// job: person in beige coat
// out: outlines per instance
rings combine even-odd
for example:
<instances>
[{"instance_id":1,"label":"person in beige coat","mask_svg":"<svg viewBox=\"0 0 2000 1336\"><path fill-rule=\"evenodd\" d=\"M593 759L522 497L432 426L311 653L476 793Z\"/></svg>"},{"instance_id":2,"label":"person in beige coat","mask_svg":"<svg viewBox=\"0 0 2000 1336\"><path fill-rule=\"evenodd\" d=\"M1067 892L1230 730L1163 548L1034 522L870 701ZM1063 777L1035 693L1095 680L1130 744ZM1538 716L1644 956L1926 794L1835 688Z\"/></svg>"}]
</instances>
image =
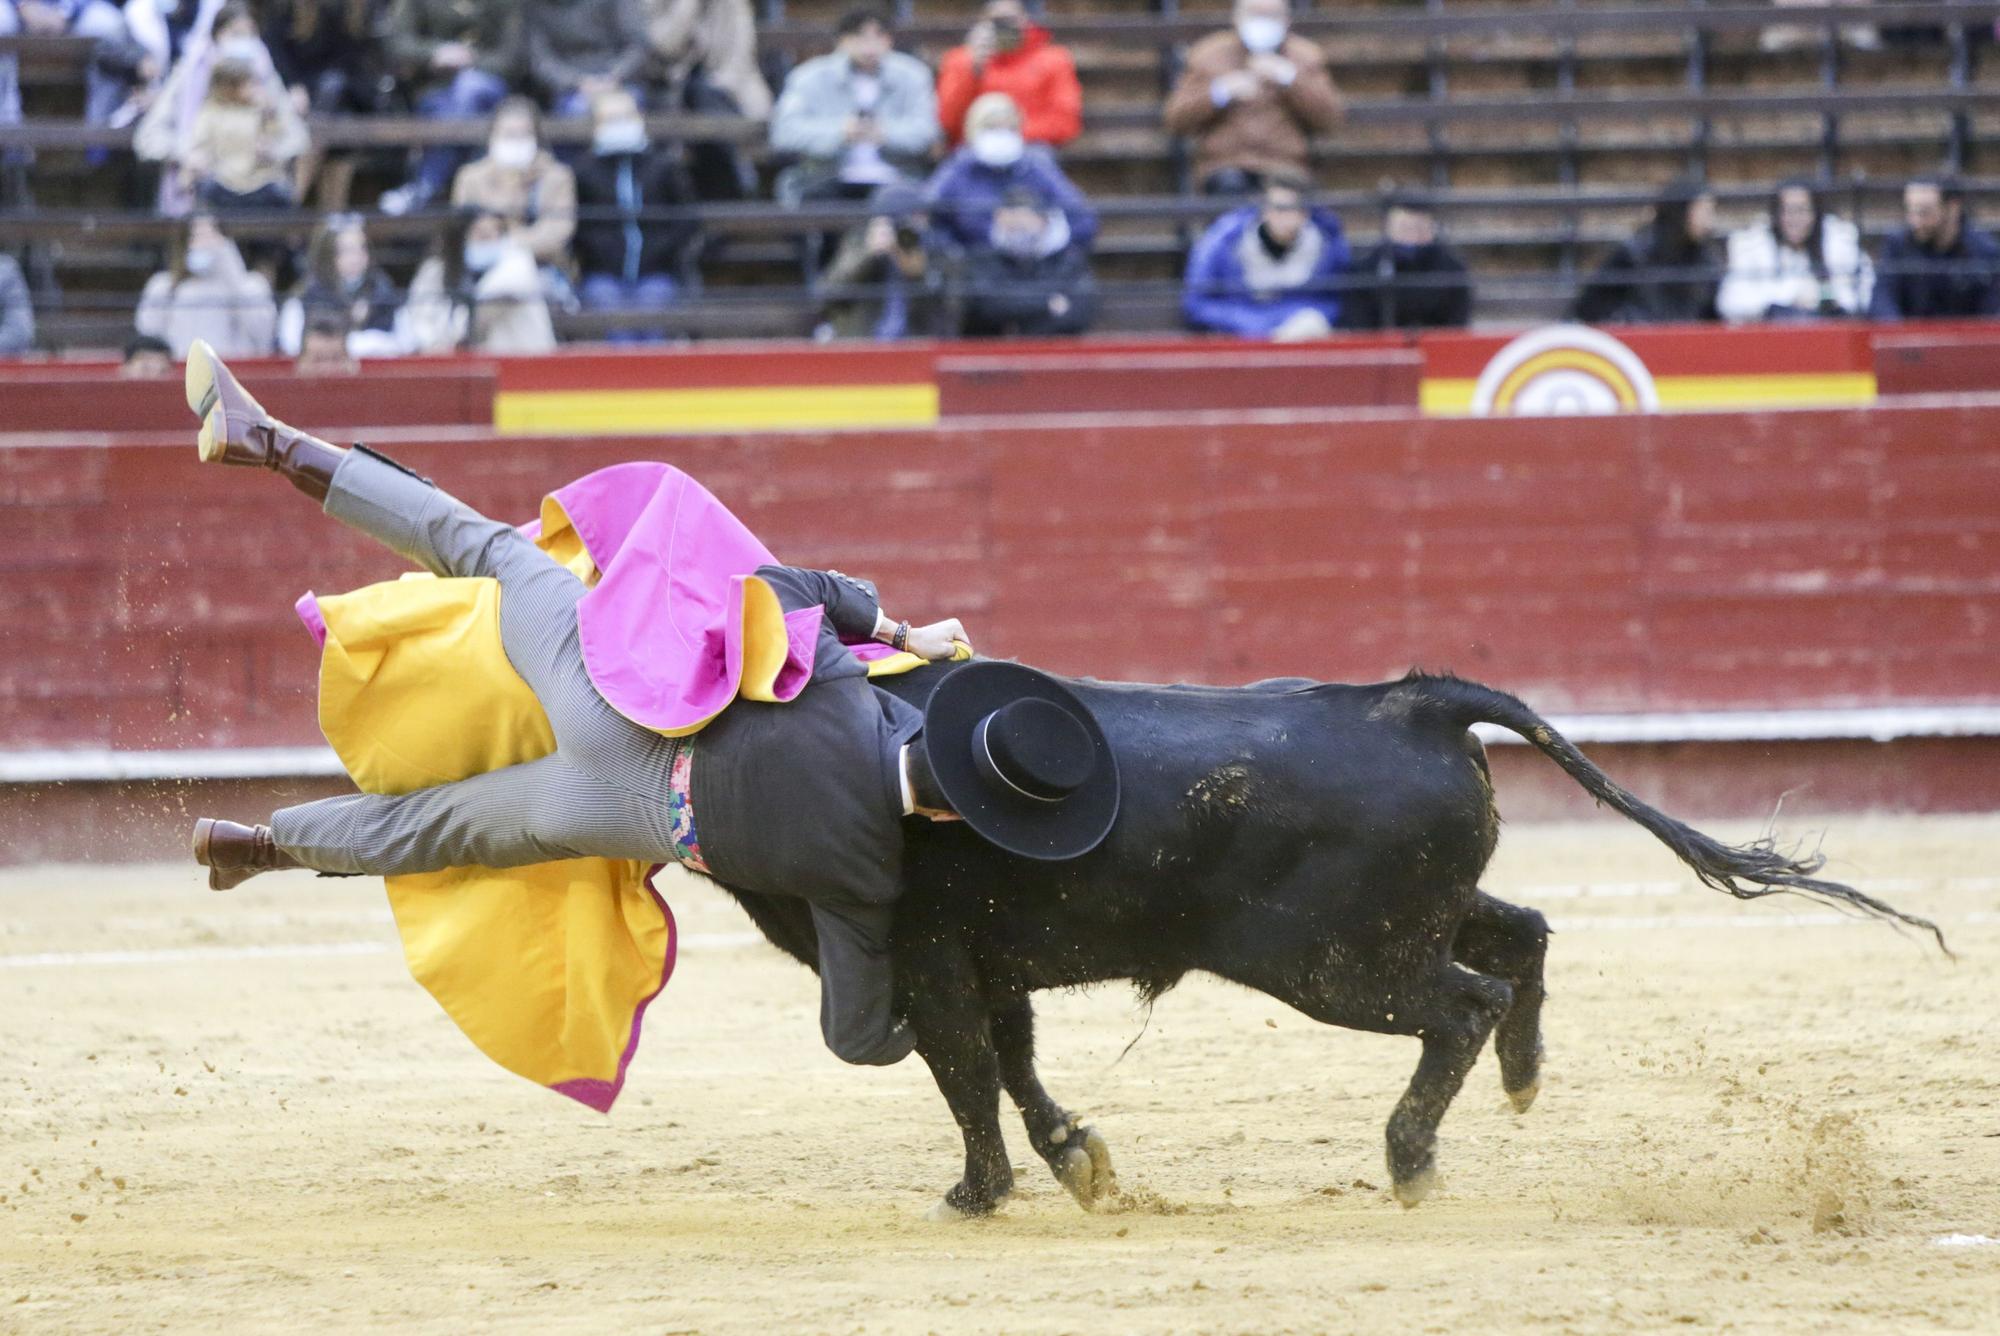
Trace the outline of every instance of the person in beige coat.
<instances>
[{"instance_id":1,"label":"person in beige coat","mask_svg":"<svg viewBox=\"0 0 2000 1336\"><path fill-rule=\"evenodd\" d=\"M1272 177L1311 179L1310 139L1334 128L1342 114L1342 100L1328 72L1324 54L1317 45L1290 31L1286 0L1236 0L1233 30L1211 34L1190 47L1182 76L1165 104L1163 119L1168 132L1196 139L1196 178L1205 193L1252 194Z\"/></svg>"},{"instance_id":2,"label":"person in beige coat","mask_svg":"<svg viewBox=\"0 0 2000 1336\"><path fill-rule=\"evenodd\" d=\"M460 169L452 185L451 205L494 212L507 220L510 238L526 249L539 264L560 269L568 264L570 243L576 227L576 185L573 171L554 157L540 142L540 111L530 99L510 96L495 109L486 154Z\"/></svg>"},{"instance_id":3,"label":"person in beige coat","mask_svg":"<svg viewBox=\"0 0 2000 1336\"><path fill-rule=\"evenodd\" d=\"M730 96L744 116L761 121L770 117L773 97L757 63L757 35L750 0L646 0L646 24L650 45L662 63L672 86L678 89L698 65L711 85Z\"/></svg>"},{"instance_id":4,"label":"person in beige coat","mask_svg":"<svg viewBox=\"0 0 2000 1336\"><path fill-rule=\"evenodd\" d=\"M246 266L236 246L222 232L211 215L199 214L190 217L183 232L174 241L169 267L153 276L144 287L134 318L136 332L166 340L177 359L184 359L194 340L201 339L238 357L264 356L273 351L277 309L268 279Z\"/></svg>"}]
</instances>

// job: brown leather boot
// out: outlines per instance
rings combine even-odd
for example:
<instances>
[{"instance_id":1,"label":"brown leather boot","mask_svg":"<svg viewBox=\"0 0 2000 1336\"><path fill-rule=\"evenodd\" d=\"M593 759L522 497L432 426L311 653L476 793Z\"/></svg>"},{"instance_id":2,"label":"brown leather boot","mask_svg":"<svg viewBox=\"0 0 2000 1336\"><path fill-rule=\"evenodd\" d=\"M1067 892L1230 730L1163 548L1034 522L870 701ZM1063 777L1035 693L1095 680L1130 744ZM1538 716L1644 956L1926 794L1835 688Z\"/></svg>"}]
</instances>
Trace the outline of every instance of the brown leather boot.
<instances>
[{"instance_id":1,"label":"brown leather boot","mask_svg":"<svg viewBox=\"0 0 2000 1336\"><path fill-rule=\"evenodd\" d=\"M229 890L261 872L297 868L304 866L276 846L271 828L264 825L245 825L221 820L204 818L197 821L193 835L193 851L196 862L209 868L209 883L212 890Z\"/></svg>"},{"instance_id":2,"label":"brown leather boot","mask_svg":"<svg viewBox=\"0 0 2000 1336\"><path fill-rule=\"evenodd\" d=\"M189 406L202 421L197 447L202 461L231 465L264 467L282 474L304 493L324 503L334 471L347 451L292 428L271 417L223 364L207 341L195 340L186 361L186 395Z\"/></svg>"}]
</instances>

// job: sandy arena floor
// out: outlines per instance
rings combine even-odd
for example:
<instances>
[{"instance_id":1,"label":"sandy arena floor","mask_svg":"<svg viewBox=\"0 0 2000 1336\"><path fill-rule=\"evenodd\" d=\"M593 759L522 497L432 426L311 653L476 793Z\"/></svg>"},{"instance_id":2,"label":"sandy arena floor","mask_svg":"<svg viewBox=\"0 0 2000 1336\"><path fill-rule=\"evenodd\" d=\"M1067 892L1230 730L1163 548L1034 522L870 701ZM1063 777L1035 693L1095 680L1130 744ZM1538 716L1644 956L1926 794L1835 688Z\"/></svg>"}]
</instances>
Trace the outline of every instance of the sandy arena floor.
<instances>
[{"instance_id":1,"label":"sandy arena floor","mask_svg":"<svg viewBox=\"0 0 2000 1336\"><path fill-rule=\"evenodd\" d=\"M1109 1138L1128 1196L1096 1216L1077 1210L1014 1136L1021 1191L996 1220L940 1226L923 1217L960 1170L959 1138L920 1061L885 1072L844 1069L819 1047L811 977L753 938L733 905L692 884L669 889L687 938L620 1107L608 1120L508 1076L477 1055L403 972L376 886L284 876L214 897L190 868L12 870L0 880L0 1332L271 1330L788 1332L1299 1332L2000 1330L2000 819L1840 821L1827 835L1840 872L1944 922L1962 961L1795 900L1747 907L1701 889L1640 832L1610 825L1510 829L1487 887L1553 916L1548 1083L1532 1114L1506 1112L1489 1052L1443 1127L1444 1191L1407 1213L1384 1192L1382 1124L1417 1059L1415 1042L1327 1030L1258 995L1196 979L1162 1001L1143 1040L1119 1061L1141 1018L1123 987L1042 999L1044 1076Z\"/></svg>"}]
</instances>

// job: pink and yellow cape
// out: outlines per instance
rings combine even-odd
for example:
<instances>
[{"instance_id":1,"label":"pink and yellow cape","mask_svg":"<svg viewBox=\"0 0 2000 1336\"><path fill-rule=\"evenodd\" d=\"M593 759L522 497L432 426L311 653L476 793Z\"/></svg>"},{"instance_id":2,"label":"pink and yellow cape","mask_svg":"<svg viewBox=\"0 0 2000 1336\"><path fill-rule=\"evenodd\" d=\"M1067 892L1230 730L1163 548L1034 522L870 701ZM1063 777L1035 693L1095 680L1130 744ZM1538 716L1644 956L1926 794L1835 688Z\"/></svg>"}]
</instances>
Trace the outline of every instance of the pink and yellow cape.
<instances>
[{"instance_id":1,"label":"pink and yellow cape","mask_svg":"<svg viewBox=\"0 0 2000 1336\"><path fill-rule=\"evenodd\" d=\"M467 867L384 879L409 969L478 1048L506 1069L606 1112L622 1089L647 1007L673 971L677 941L673 915L652 882L658 865L589 858L502 869ZM756 570L776 559L723 504L687 475L665 464L645 462L606 467L544 497L539 518L523 531L590 586L577 607L585 664L600 694L627 718L669 736L693 734L736 699L789 702L809 681L822 612L817 607L786 613ZM499 637L497 580L412 575L338 596L303 596L298 613L321 642L319 725L356 785L365 792L399 794L539 758L555 750L554 736L535 696L509 664ZM853 647L874 674L905 671L921 661L872 643Z\"/></svg>"}]
</instances>

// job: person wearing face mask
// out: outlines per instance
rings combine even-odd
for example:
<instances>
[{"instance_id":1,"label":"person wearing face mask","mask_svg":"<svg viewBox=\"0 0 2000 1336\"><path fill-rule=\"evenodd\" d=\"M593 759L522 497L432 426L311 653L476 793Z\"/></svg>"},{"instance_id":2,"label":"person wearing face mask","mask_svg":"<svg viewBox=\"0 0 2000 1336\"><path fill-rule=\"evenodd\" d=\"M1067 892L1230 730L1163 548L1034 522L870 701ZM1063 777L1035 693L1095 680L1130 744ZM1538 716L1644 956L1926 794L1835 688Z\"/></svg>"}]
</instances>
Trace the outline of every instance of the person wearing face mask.
<instances>
[{"instance_id":1,"label":"person wearing face mask","mask_svg":"<svg viewBox=\"0 0 2000 1336\"><path fill-rule=\"evenodd\" d=\"M1341 300L1340 327L1357 330L1463 327L1469 322L1473 291L1465 263L1440 240L1436 219L1429 202L1413 197L1392 197L1385 206L1382 239L1374 246L1356 255L1349 268L1349 285Z\"/></svg>"},{"instance_id":2,"label":"person wearing face mask","mask_svg":"<svg viewBox=\"0 0 2000 1336\"><path fill-rule=\"evenodd\" d=\"M1801 180L1781 184L1772 197L1769 215L1754 226L1732 233L1727 242L1727 269L1716 301L1719 313L1727 321L1790 320L1858 314L1866 310L1874 276L1855 224L1823 211L1812 188Z\"/></svg>"},{"instance_id":3,"label":"person wearing face mask","mask_svg":"<svg viewBox=\"0 0 2000 1336\"><path fill-rule=\"evenodd\" d=\"M1310 179L1311 138L1329 132L1342 116L1342 104L1319 46L1290 31L1287 0L1236 0L1233 29L1203 37L1188 50L1182 75L1164 106L1163 119L1168 132L1196 140L1195 178L1206 193L1248 194L1273 175Z\"/></svg>"},{"instance_id":4,"label":"person wearing face mask","mask_svg":"<svg viewBox=\"0 0 2000 1336\"><path fill-rule=\"evenodd\" d=\"M698 225L690 218L663 219L658 212L688 209L696 199L676 145L651 145L638 102L622 88L602 94L593 106L592 152L577 165L577 197L581 219L573 245L581 277L577 292L586 311L653 311L672 304L677 292L673 272L698 236ZM612 330L607 336L611 342L657 341L663 335L656 329L629 327Z\"/></svg>"},{"instance_id":5,"label":"person wearing face mask","mask_svg":"<svg viewBox=\"0 0 2000 1336\"><path fill-rule=\"evenodd\" d=\"M355 356L384 356L399 352L393 333L402 298L395 284L373 261L363 220L356 214L330 215L316 231L307 249L306 272L297 290L280 309L278 345L286 355L299 356L305 329L317 313L331 311L339 314Z\"/></svg>"},{"instance_id":6,"label":"person wearing face mask","mask_svg":"<svg viewBox=\"0 0 2000 1336\"><path fill-rule=\"evenodd\" d=\"M1064 218L1069 243L1088 252L1097 231L1097 216L1084 195L1064 174L1046 147L1024 143L1020 111L1006 93L988 93L975 101L966 116L966 143L937 168L926 188L933 224L942 239L966 253L987 243L995 211L1006 192L1020 188L1050 202Z\"/></svg>"},{"instance_id":7,"label":"person wearing face mask","mask_svg":"<svg viewBox=\"0 0 2000 1336\"><path fill-rule=\"evenodd\" d=\"M920 60L894 49L894 37L886 11L860 7L841 17L835 52L798 64L786 80L773 113L769 138L773 150L798 158L777 179L778 200L793 207L807 200L866 199L881 185L918 176L939 133L932 74Z\"/></svg>"},{"instance_id":8,"label":"person wearing face mask","mask_svg":"<svg viewBox=\"0 0 2000 1336\"><path fill-rule=\"evenodd\" d=\"M265 356L273 350L277 307L267 278L246 266L237 247L221 230L212 216L197 214L189 218L172 243L168 269L154 275L144 287L134 318L135 331L166 340L176 358L184 359L194 341L201 338L216 347L231 346L237 356Z\"/></svg>"},{"instance_id":9,"label":"person wearing face mask","mask_svg":"<svg viewBox=\"0 0 2000 1336\"><path fill-rule=\"evenodd\" d=\"M1654 207L1652 220L1616 249L1582 285L1571 311L1572 318L1583 323L1681 323L1715 321L1723 266L1715 236L1715 199L1699 181L1682 180L1667 187Z\"/></svg>"},{"instance_id":10,"label":"person wearing face mask","mask_svg":"<svg viewBox=\"0 0 2000 1336\"><path fill-rule=\"evenodd\" d=\"M486 154L460 170L454 181L450 198L454 207L483 209L507 218L512 238L527 249L541 265L559 267L568 263L568 249L576 228L576 180L573 171L542 146L540 139L540 113L534 102L524 97L510 97L500 104L493 115Z\"/></svg>"},{"instance_id":11,"label":"person wearing face mask","mask_svg":"<svg viewBox=\"0 0 2000 1336\"><path fill-rule=\"evenodd\" d=\"M1096 296L1086 248L1072 243L1064 213L1028 187L1015 186L1006 191L993 211L985 244L969 250L965 259L962 288L963 335L969 337L1039 337L1081 333L1088 329L1095 312Z\"/></svg>"},{"instance_id":12,"label":"person wearing face mask","mask_svg":"<svg viewBox=\"0 0 2000 1336\"><path fill-rule=\"evenodd\" d=\"M540 272L531 253L510 234L508 220L497 212L468 208L455 211L412 281L396 324L402 348L415 353L447 353L461 348L497 354L531 354L552 351L557 344Z\"/></svg>"},{"instance_id":13,"label":"person wearing face mask","mask_svg":"<svg viewBox=\"0 0 2000 1336\"><path fill-rule=\"evenodd\" d=\"M1081 131L1082 91L1070 51L1054 43L1046 29L1030 20L1022 0L988 0L963 45L948 50L939 63L937 86L939 118L948 145L956 149L963 140L968 112L978 97L995 92L1010 96L1021 112L1023 137L1030 142L1060 147L1074 139Z\"/></svg>"},{"instance_id":14,"label":"person wearing face mask","mask_svg":"<svg viewBox=\"0 0 2000 1336\"><path fill-rule=\"evenodd\" d=\"M2000 243L1992 233L1973 225L1967 216L1963 187L1951 177L1916 178L1906 185L1903 198L1906 227L1886 240L1882 248L1871 313L1875 319L1976 318L2000 316Z\"/></svg>"},{"instance_id":15,"label":"person wearing face mask","mask_svg":"<svg viewBox=\"0 0 2000 1336\"><path fill-rule=\"evenodd\" d=\"M167 217L185 216L195 205L192 178L186 169L198 118L209 96L209 85L216 65L228 61L251 71L251 101L274 108L282 101L289 105L289 94L259 34L256 16L246 4L233 2L203 7L202 13L213 12L212 22L203 29L198 14L193 36L135 128L133 146L139 158L162 164L158 210Z\"/></svg>"},{"instance_id":16,"label":"person wearing face mask","mask_svg":"<svg viewBox=\"0 0 2000 1336\"><path fill-rule=\"evenodd\" d=\"M1313 207L1304 180L1275 178L1265 184L1260 203L1226 213L1208 228L1191 252L1184 284L1183 313L1191 329L1263 339L1287 340L1325 336L1339 321L1350 253L1339 220L1331 211Z\"/></svg>"}]
</instances>

